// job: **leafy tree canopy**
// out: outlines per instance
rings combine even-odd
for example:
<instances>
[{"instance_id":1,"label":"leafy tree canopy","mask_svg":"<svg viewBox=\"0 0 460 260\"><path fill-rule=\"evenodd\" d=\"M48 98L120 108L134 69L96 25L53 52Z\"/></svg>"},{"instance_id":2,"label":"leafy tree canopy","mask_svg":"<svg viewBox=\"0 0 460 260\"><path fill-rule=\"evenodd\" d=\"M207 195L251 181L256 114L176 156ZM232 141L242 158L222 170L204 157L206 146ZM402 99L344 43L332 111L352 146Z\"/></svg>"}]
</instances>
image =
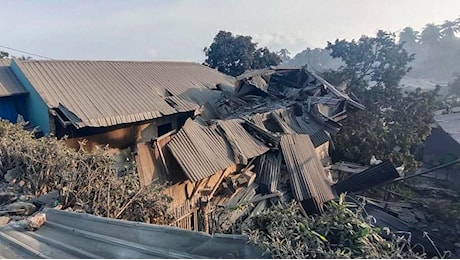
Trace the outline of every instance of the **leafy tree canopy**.
<instances>
[{"instance_id":1,"label":"leafy tree canopy","mask_svg":"<svg viewBox=\"0 0 460 260\"><path fill-rule=\"evenodd\" d=\"M252 36L233 35L231 32L221 31L214 37L213 43L208 47L204 47L204 51L206 56L205 64L213 68L217 68L219 71L229 75L236 76L242 74L245 70L264 68L273 65L279 65L281 62L281 58L276 53L272 52L267 48L257 48L257 43L252 42Z\"/></svg>"},{"instance_id":2,"label":"leafy tree canopy","mask_svg":"<svg viewBox=\"0 0 460 260\"><path fill-rule=\"evenodd\" d=\"M434 108L437 91L423 92L419 89L410 93L403 93L399 85L400 79L410 70L408 63L415 58L404 50L402 43L396 43L394 34L379 31L375 37L362 36L358 41L337 40L333 43L328 43L327 49L331 51L331 55L335 58L341 58L345 64L338 71L325 73L325 76L333 82L344 81L348 82L349 88L366 107L366 110L351 114L344 122L342 132L335 137L337 155L344 159L368 164L372 154L379 158L391 158L395 164L405 164L406 170L417 166L416 155L430 131L430 125Z\"/></svg>"}]
</instances>

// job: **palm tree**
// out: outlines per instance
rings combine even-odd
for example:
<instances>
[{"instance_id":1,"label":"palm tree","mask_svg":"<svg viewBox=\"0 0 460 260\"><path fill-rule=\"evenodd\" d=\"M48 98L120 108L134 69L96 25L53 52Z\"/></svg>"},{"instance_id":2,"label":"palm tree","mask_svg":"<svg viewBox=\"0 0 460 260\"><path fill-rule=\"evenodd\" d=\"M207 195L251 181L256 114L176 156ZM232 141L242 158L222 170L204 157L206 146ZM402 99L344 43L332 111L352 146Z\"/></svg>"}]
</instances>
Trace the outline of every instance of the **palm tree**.
<instances>
[{"instance_id":1,"label":"palm tree","mask_svg":"<svg viewBox=\"0 0 460 260\"><path fill-rule=\"evenodd\" d=\"M451 39L455 38L455 33L459 32L460 30L460 18L453 21L445 20L443 24L440 27L440 31L443 39Z\"/></svg>"},{"instance_id":2,"label":"palm tree","mask_svg":"<svg viewBox=\"0 0 460 260\"><path fill-rule=\"evenodd\" d=\"M431 45L431 46L435 45L440 41L441 37L441 28L433 23L430 23L426 25L421 33L420 37L420 41L422 45Z\"/></svg>"},{"instance_id":3,"label":"palm tree","mask_svg":"<svg viewBox=\"0 0 460 260\"><path fill-rule=\"evenodd\" d=\"M412 49L417 45L419 37L418 35L418 31L415 31L413 28L409 27L405 27L399 34L399 43L405 45L403 46L409 49Z\"/></svg>"}]
</instances>

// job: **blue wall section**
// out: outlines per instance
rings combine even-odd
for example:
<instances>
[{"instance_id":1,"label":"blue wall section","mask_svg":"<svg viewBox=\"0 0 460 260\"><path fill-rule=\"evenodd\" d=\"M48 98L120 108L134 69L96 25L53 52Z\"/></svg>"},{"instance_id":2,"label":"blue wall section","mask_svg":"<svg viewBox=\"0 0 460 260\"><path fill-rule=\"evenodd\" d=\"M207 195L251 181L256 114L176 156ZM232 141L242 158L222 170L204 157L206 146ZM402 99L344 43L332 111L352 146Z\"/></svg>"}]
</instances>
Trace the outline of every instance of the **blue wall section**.
<instances>
[{"instance_id":1,"label":"blue wall section","mask_svg":"<svg viewBox=\"0 0 460 260\"><path fill-rule=\"evenodd\" d=\"M1 119L5 119L13 123L16 123L17 117L17 113L14 100L13 101L13 97L0 97L0 117Z\"/></svg>"},{"instance_id":2,"label":"blue wall section","mask_svg":"<svg viewBox=\"0 0 460 260\"><path fill-rule=\"evenodd\" d=\"M10 64L11 69L20 82L29 93L25 98L25 103L26 113L24 116L26 120L30 122L34 126L39 126L39 130L43 131L44 135L50 133L49 109L44 100L40 96L29 81L24 74L20 69L14 60Z\"/></svg>"}]
</instances>

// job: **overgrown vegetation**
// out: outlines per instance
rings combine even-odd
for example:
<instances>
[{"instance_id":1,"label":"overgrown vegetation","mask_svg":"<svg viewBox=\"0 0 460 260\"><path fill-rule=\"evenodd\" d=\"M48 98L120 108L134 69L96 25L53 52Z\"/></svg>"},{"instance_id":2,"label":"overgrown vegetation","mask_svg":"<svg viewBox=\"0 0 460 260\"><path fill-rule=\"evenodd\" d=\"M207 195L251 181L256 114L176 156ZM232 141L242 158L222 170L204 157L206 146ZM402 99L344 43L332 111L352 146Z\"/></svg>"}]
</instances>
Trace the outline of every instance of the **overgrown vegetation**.
<instances>
[{"instance_id":1,"label":"overgrown vegetation","mask_svg":"<svg viewBox=\"0 0 460 260\"><path fill-rule=\"evenodd\" d=\"M274 206L253 217L246 230L252 242L270 252L274 258L425 258L425 254L415 253L409 239L386 230L385 230L391 239L387 240L380 235L381 230L372 226L372 217L365 217L361 206L353 204L353 208L349 208L342 195L337 203L332 201L326 205L324 213L320 216L307 216L303 215L298 204L293 203Z\"/></svg>"},{"instance_id":2,"label":"overgrown vegetation","mask_svg":"<svg viewBox=\"0 0 460 260\"><path fill-rule=\"evenodd\" d=\"M168 205L171 199L163 194L160 187L154 185L144 188L140 188L138 176L134 171L118 178L116 169L113 167L114 161L105 148L98 148L92 152L85 152L83 143L79 151L67 147L62 140L50 137L35 138L33 133L23 130L22 125L14 125L0 119L0 177L6 174L14 176L16 188L23 194L30 194L36 196L42 195L54 190L58 190L60 194L59 202L64 208L79 205L87 212L95 215L137 221L160 224L168 224L172 218L168 213Z\"/></svg>"},{"instance_id":3,"label":"overgrown vegetation","mask_svg":"<svg viewBox=\"0 0 460 260\"><path fill-rule=\"evenodd\" d=\"M417 155L420 151L423 143L431 131L431 124L436 104L436 97L438 90L424 92L419 89L415 92L403 93L400 84L401 79L409 70L409 62L413 59L413 55L409 55L401 43L396 43L394 34L379 31L375 37L362 36L358 41L337 40L333 43L328 43L327 49L331 51L332 57L340 59L345 63L336 71L330 71L324 75L334 83L346 82L349 91L356 95L360 102L366 106L365 110L352 113L344 120L341 132L333 138L337 149L334 153L339 159L367 164L372 155L382 159L390 159L398 166L404 163L406 171L418 167Z\"/></svg>"}]
</instances>

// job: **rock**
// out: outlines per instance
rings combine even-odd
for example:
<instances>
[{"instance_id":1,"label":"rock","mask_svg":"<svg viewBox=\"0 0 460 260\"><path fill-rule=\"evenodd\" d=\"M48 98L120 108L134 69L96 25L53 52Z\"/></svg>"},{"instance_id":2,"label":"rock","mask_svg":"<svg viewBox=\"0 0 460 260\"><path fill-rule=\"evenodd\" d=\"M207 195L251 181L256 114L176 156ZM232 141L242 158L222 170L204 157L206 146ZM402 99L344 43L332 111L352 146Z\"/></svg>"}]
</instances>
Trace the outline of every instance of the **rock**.
<instances>
[{"instance_id":1,"label":"rock","mask_svg":"<svg viewBox=\"0 0 460 260\"><path fill-rule=\"evenodd\" d=\"M18 211L17 215L18 214L23 215L30 215L36 211L36 207L34 204L25 202L16 202L6 206L5 209L8 211ZM23 212L20 211L23 210Z\"/></svg>"},{"instance_id":2,"label":"rock","mask_svg":"<svg viewBox=\"0 0 460 260\"><path fill-rule=\"evenodd\" d=\"M20 176L21 172L19 167L15 167L15 168L8 170L4 176L4 178L7 182L11 183L15 183L16 179Z\"/></svg>"},{"instance_id":3,"label":"rock","mask_svg":"<svg viewBox=\"0 0 460 260\"><path fill-rule=\"evenodd\" d=\"M20 182L18 183L20 187L23 187L25 185L25 181L24 180L20 180L22 181L18 181Z\"/></svg>"},{"instance_id":4,"label":"rock","mask_svg":"<svg viewBox=\"0 0 460 260\"><path fill-rule=\"evenodd\" d=\"M455 243L455 245L454 243L455 247L460 248L460 243Z\"/></svg>"},{"instance_id":5,"label":"rock","mask_svg":"<svg viewBox=\"0 0 460 260\"><path fill-rule=\"evenodd\" d=\"M17 198L15 194L12 192L0 192L0 205L8 203L16 199Z\"/></svg>"},{"instance_id":6,"label":"rock","mask_svg":"<svg viewBox=\"0 0 460 260\"><path fill-rule=\"evenodd\" d=\"M0 226L8 224L9 220L10 222L10 217L5 216L1 216L0 219Z\"/></svg>"},{"instance_id":7,"label":"rock","mask_svg":"<svg viewBox=\"0 0 460 260\"><path fill-rule=\"evenodd\" d=\"M37 214L28 218L28 228L31 230L36 230L46 223L46 214L44 213L37 213Z\"/></svg>"}]
</instances>

